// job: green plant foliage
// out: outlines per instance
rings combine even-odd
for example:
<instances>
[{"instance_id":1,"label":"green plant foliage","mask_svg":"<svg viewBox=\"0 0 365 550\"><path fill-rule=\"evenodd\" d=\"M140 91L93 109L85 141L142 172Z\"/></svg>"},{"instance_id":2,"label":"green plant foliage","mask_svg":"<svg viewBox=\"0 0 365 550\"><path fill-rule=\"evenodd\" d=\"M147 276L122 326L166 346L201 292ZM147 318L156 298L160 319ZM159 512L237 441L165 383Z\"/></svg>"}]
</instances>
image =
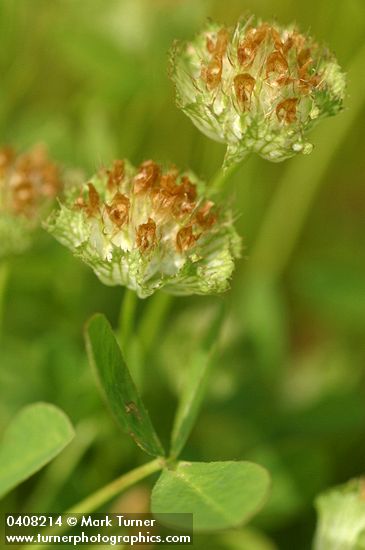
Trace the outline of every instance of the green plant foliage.
<instances>
[{"instance_id":1,"label":"green plant foliage","mask_svg":"<svg viewBox=\"0 0 365 550\"><path fill-rule=\"evenodd\" d=\"M152 512L158 516L159 513L193 513L194 525L194 531L209 531L218 530L240 525L250 520L262 507L265 503L269 493L270 483L269 475L265 469L253 463L228 461L207 463L197 462L179 462L170 469L165 469L155 486L152 493Z\"/></svg>"},{"instance_id":2,"label":"green plant foliage","mask_svg":"<svg viewBox=\"0 0 365 550\"><path fill-rule=\"evenodd\" d=\"M123 428L133 439L139 447L152 456L160 456L164 454L163 448L155 432L148 414L135 386L109 323L103 315L97 313L88 323L86 330L86 341L89 359L90 363L95 367L103 392L113 413Z\"/></svg>"},{"instance_id":3,"label":"green plant foliage","mask_svg":"<svg viewBox=\"0 0 365 550\"><path fill-rule=\"evenodd\" d=\"M323 121L309 135L316 147L309 156L298 155L278 165L253 155L226 180L224 200L233 212L237 230L244 242L243 257L237 264L230 291L218 297L174 297L159 291L152 297L125 307L122 288L102 286L91 270L41 230L32 248L0 268L0 433L23 406L40 401L56 404L72 418L77 434L70 446L48 467L1 498L0 512L65 510L141 464L142 453L130 437L124 436L103 404L87 361L80 327L95 311L103 311L118 335L125 360L163 442L169 442L176 405L191 386L190 402L200 410L197 424L192 431L192 408L184 419L186 442L182 458L196 462L246 460L263 465L270 473L273 488L269 500L248 528L257 529L280 550L309 550L316 527L313 500L328 487L359 476L364 470L365 442L365 307L364 124L365 11L362 0L308 0L301 2L194 0L5 0L0 2L0 121L1 142L23 151L42 141L55 161L69 170L77 168L83 181L116 158L129 158L135 167L151 157L163 165L190 169L211 186L223 161L224 145L208 140L175 105L173 85L167 74L168 52L175 39L186 43L198 35L208 19L233 27L246 11L285 27L293 22L333 52L349 78L343 113ZM243 528L194 536L193 550L262 550L258 537L253 544ZM217 355L199 351L219 302L226 310ZM148 477L128 494L115 496L114 507L133 501L136 511L147 510L153 479ZM199 384L189 376L209 374L202 408L198 406ZM95 437L90 441L78 428L86 423Z\"/></svg>"},{"instance_id":4,"label":"green plant foliage","mask_svg":"<svg viewBox=\"0 0 365 550\"><path fill-rule=\"evenodd\" d=\"M222 534L221 539L226 546L227 550L278 550L276 546L266 537L260 532L255 529L249 528L244 528L246 529L226 532Z\"/></svg>"},{"instance_id":5,"label":"green plant foliage","mask_svg":"<svg viewBox=\"0 0 365 550\"><path fill-rule=\"evenodd\" d=\"M4 434L0 446L0 496L2 496L43 467L63 450L74 437L74 430L67 416L59 409L51 404L43 403L36 403L23 408L14 418Z\"/></svg>"},{"instance_id":6,"label":"green plant foliage","mask_svg":"<svg viewBox=\"0 0 365 550\"><path fill-rule=\"evenodd\" d=\"M212 362L212 356L214 352L224 316L223 315L224 311L221 307L218 314L214 320L199 349L192 358L192 362L188 371L186 385L183 391L175 419L172 433L171 452L172 456L177 457L181 452L188 438L197 416L206 388L206 384Z\"/></svg>"}]
</instances>

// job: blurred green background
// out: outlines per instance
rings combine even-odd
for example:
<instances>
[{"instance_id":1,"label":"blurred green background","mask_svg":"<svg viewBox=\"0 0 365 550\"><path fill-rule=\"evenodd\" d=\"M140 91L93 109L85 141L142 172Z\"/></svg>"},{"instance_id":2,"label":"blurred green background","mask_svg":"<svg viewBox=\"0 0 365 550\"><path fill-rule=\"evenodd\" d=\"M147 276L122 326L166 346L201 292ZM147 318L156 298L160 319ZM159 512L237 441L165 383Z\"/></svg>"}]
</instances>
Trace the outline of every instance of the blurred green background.
<instances>
[{"instance_id":1,"label":"blurred green background","mask_svg":"<svg viewBox=\"0 0 365 550\"><path fill-rule=\"evenodd\" d=\"M227 317L220 352L201 415L183 457L196 460L252 459L268 467L274 480L271 501L254 522L255 533L245 530L197 539L193 547L212 550L308 550L315 529L314 496L324 488L363 473L365 452L365 261L364 112L365 16L363 0L309 0L303 2L260 0L0 0L0 141L22 149L40 141L47 144L51 155L67 167L78 167L88 176L112 159L126 157L136 164L149 158L190 168L209 180L221 164L225 149L202 136L174 104L174 91L167 74L167 51L175 38L191 38L209 17L231 24L247 10L265 18L276 18L283 23L295 22L329 46L349 73L349 92L344 113L325 121L311 135L316 147L312 155L275 165L252 156L235 175L228 191L237 214L237 224L245 243L245 254L234 274L231 292L223 297L190 297L164 301L163 293L138 304L136 330L146 349L136 374L162 439L167 440L180 387L199 337L222 300L226 301ZM116 327L124 289L103 287L90 270L43 232L30 252L12 261L4 303L0 363L0 430L21 406L41 399L62 407L77 427L77 437L70 447L52 464L18 488L1 503L1 511L60 511L146 459L119 430L104 405L86 361L81 327L92 312L103 311ZM144 510L148 505L148 481L113 503L112 510ZM164 317L158 327L157 316L164 309Z\"/></svg>"}]
</instances>

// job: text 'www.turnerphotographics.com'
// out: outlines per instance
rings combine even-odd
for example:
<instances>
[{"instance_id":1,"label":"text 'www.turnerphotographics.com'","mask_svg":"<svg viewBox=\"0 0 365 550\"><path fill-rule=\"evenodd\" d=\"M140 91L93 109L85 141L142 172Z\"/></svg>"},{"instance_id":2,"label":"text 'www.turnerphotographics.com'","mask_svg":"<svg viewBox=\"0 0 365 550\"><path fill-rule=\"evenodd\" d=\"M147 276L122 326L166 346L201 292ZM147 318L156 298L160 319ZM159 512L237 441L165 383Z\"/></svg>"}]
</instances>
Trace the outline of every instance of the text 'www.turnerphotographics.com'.
<instances>
[{"instance_id":1,"label":"text 'www.turnerphotographics.com'","mask_svg":"<svg viewBox=\"0 0 365 550\"><path fill-rule=\"evenodd\" d=\"M156 516L149 514L113 514L5 514L5 523L4 544L9 545L27 544L32 545L71 545L75 546L84 545L106 545L115 546L124 544L129 546L150 544L183 545L191 545L193 541L193 519L192 514L160 514Z\"/></svg>"}]
</instances>

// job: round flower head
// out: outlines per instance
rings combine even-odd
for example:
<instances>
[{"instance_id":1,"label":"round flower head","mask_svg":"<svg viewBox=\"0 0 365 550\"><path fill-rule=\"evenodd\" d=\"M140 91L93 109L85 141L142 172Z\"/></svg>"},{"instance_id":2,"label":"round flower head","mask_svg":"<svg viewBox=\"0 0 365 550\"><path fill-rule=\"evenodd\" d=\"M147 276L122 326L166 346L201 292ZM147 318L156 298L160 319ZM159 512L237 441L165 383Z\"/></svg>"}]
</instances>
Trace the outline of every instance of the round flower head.
<instances>
[{"instance_id":1,"label":"round flower head","mask_svg":"<svg viewBox=\"0 0 365 550\"><path fill-rule=\"evenodd\" d=\"M164 172L154 161L146 161L137 170L125 161L116 161L110 170L103 170L81 187L71 188L66 194L66 200L50 217L46 225L51 234L91 267L102 282L109 285L123 285L136 291L141 299L148 296L161 287L174 294L202 294L226 291L234 266L234 257L238 257L240 241L233 228L230 214L222 212L209 200L204 197L204 185L191 174L179 174L175 168Z\"/></svg>"},{"instance_id":2,"label":"round flower head","mask_svg":"<svg viewBox=\"0 0 365 550\"><path fill-rule=\"evenodd\" d=\"M309 153L313 146L306 141L305 133L321 118L335 114L341 109L345 91L345 77L335 59L326 49L317 45L312 39L301 34L293 27L286 28L275 24L267 24L250 18L238 23L235 29L227 28L212 24L191 43L185 44L177 43L173 49L170 64L172 78L176 86L177 103L199 129L210 138L227 144L225 166L241 160L251 151L271 161L281 161L299 152Z\"/></svg>"},{"instance_id":3,"label":"round flower head","mask_svg":"<svg viewBox=\"0 0 365 550\"><path fill-rule=\"evenodd\" d=\"M41 219L62 187L58 168L54 163L50 162L43 147L37 146L29 151L17 156L11 147L3 147L0 152L0 259L22 252L29 247L32 241L32 233L40 224Z\"/></svg>"},{"instance_id":4,"label":"round flower head","mask_svg":"<svg viewBox=\"0 0 365 550\"><path fill-rule=\"evenodd\" d=\"M318 514L318 521L313 549L316 550L334 549L343 550L360 550L365 548L365 480L360 478L351 480L343 485L332 488L319 496L316 500L316 506Z\"/></svg>"}]
</instances>

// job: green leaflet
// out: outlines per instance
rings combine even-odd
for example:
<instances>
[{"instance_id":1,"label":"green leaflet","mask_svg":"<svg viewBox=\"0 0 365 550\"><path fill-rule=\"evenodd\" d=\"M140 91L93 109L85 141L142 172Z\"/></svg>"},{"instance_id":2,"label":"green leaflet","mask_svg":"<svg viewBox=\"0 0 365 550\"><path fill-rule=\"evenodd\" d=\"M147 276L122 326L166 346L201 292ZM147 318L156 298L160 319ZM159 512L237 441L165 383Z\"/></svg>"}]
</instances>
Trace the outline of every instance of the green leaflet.
<instances>
[{"instance_id":1,"label":"green leaflet","mask_svg":"<svg viewBox=\"0 0 365 550\"><path fill-rule=\"evenodd\" d=\"M104 315L96 314L90 320L86 329L86 343L90 363L95 367L101 385L109 405L115 416L123 428L134 440L139 447L152 456L159 456L164 455L164 450L156 434L147 411L140 397L130 374L110 325Z\"/></svg>"},{"instance_id":2,"label":"green leaflet","mask_svg":"<svg viewBox=\"0 0 365 550\"><path fill-rule=\"evenodd\" d=\"M265 469L253 463L228 461L207 463L193 462L180 462L172 469L167 469L163 471L152 492L152 512L156 515L163 513L193 513L194 531L208 531L219 530L240 525L247 521L261 509L268 496L270 485L269 475Z\"/></svg>"},{"instance_id":3,"label":"green leaflet","mask_svg":"<svg viewBox=\"0 0 365 550\"><path fill-rule=\"evenodd\" d=\"M0 497L8 492L40 469L61 452L74 436L74 430L67 416L59 409L51 404L43 403L37 403L25 407L16 415L5 432L0 445Z\"/></svg>"}]
</instances>

